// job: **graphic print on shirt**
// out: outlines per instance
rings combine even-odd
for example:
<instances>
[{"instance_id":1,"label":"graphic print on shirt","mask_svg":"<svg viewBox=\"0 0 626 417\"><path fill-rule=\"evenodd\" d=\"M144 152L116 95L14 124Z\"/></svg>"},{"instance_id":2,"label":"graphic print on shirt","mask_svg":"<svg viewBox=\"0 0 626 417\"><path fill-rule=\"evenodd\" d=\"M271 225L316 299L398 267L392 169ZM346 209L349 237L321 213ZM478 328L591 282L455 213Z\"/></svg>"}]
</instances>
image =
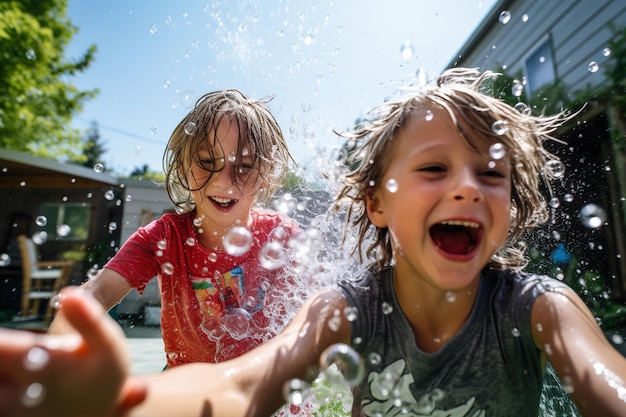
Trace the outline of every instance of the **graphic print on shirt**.
<instances>
[{"instance_id":1,"label":"graphic print on shirt","mask_svg":"<svg viewBox=\"0 0 626 417\"><path fill-rule=\"evenodd\" d=\"M486 417L485 410L472 410L475 400L473 396L465 404L448 410L444 410L437 407L437 402L445 397L445 392L436 388L425 394L418 400L412 395L410 387L414 382L413 376L406 371L406 363L404 359L399 359L385 368L380 372L370 372L367 379L372 400L363 400L362 405L362 410L365 416L371 417L380 415L391 416L402 416L417 417L422 416L445 417Z\"/></svg>"},{"instance_id":2,"label":"graphic print on shirt","mask_svg":"<svg viewBox=\"0 0 626 417\"><path fill-rule=\"evenodd\" d=\"M208 317L217 318L221 317L230 310L242 307L245 291L245 283L243 270L239 265L231 270L221 275L216 272L215 277L191 277L191 282L202 313Z\"/></svg>"}]
</instances>

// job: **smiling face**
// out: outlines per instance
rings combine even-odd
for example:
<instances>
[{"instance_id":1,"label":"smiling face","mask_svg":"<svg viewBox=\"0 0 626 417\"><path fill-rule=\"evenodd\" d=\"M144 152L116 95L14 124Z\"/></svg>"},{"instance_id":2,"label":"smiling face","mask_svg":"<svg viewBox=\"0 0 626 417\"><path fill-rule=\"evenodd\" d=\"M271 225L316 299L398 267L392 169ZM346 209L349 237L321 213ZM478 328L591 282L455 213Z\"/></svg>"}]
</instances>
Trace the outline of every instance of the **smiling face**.
<instances>
[{"instance_id":1,"label":"smiling face","mask_svg":"<svg viewBox=\"0 0 626 417\"><path fill-rule=\"evenodd\" d=\"M187 179L196 207L196 218L202 218L203 235L210 237L211 241L218 241L227 230L236 225L247 226L249 218L249 213L262 182L259 175L258 167L253 165L252 150L244 147L243 151L238 151L240 144L240 135L246 137L234 121L222 117L216 129L212 129L203 145L199 148L197 157L191 165Z\"/></svg>"},{"instance_id":2,"label":"smiling face","mask_svg":"<svg viewBox=\"0 0 626 417\"><path fill-rule=\"evenodd\" d=\"M380 228L388 228L394 253L396 276L419 280L444 291L462 289L476 283L481 271L506 238L510 225L511 196L510 165L506 158L495 160L489 157L490 144L475 138L471 138L477 150L473 149L463 138L447 113L441 109L433 109L427 118L427 111L417 109L396 133L383 176L366 200L368 216L373 224Z\"/></svg>"}]
</instances>

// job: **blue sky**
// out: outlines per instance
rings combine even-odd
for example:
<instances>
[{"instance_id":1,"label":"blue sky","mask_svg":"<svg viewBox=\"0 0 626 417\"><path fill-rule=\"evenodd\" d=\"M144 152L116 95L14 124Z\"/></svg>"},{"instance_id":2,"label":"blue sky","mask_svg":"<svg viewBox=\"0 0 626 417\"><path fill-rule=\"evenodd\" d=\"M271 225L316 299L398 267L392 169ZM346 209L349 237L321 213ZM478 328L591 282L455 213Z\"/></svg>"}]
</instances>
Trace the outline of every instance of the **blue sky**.
<instances>
[{"instance_id":1,"label":"blue sky","mask_svg":"<svg viewBox=\"0 0 626 417\"><path fill-rule=\"evenodd\" d=\"M274 96L269 106L281 125L293 154L301 167L326 166L330 155L341 143L331 131L348 129L362 111L381 102L397 88L413 80L420 66L431 76L443 70L497 1L493 0L448 0L428 1L408 0L370 1L325 0L321 2L278 0L201 1L69 0L68 16L79 29L67 51L68 60L79 56L93 43L98 47L95 63L85 72L71 80L80 89L99 88L98 98L88 102L73 124L85 130L93 120L99 123L101 136L108 150L103 161L107 170L128 175L133 168L147 164L153 170L160 170L162 154L170 134L200 95L209 91L226 88L237 88L255 98Z\"/></svg>"}]
</instances>

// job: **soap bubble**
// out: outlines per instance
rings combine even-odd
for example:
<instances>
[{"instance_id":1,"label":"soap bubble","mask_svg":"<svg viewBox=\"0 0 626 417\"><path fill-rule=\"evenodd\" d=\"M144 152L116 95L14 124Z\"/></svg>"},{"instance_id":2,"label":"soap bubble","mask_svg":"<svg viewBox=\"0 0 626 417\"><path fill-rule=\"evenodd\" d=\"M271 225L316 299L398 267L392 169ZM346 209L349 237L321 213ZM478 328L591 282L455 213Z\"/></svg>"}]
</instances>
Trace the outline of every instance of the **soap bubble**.
<instances>
[{"instance_id":1,"label":"soap bubble","mask_svg":"<svg viewBox=\"0 0 626 417\"><path fill-rule=\"evenodd\" d=\"M364 368L363 361L359 354L352 348L345 344L333 344L324 350L320 358L320 364L323 371L327 370L332 366L336 367L342 375L344 381L351 386L354 386L360 382L364 374Z\"/></svg>"},{"instance_id":2,"label":"soap bubble","mask_svg":"<svg viewBox=\"0 0 626 417\"><path fill-rule=\"evenodd\" d=\"M235 226L228 231L222 238L222 243L227 253L233 256L240 256L246 253L250 248L252 244L252 235L250 231L244 227L240 226Z\"/></svg>"},{"instance_id":3,"label":"soap bubble","mask_svg":"<svg viewBox=\"0 0 626 417\"><path fill-rule=\"evenodd\" d=\"M282 245L278 242L274 241L270 241L265 244L261 250L259 255L259 259L262 266L267 269L272 270L280 268L284 264L286 255L285 250Z\"/></svg>"},{"instance_id":4,"label":"soap bubble","mask_svg":"<svg viewBox=\"0 0 626 417\"><path fill-rule=\"evenodd\" d=\"M600 206L596 204L591 203L584 206L580 211L579 215L582 223L585 227L590 228L599 228L605 223L606 219L606 214L604 210Z\"/></svg>"}]
</instances>

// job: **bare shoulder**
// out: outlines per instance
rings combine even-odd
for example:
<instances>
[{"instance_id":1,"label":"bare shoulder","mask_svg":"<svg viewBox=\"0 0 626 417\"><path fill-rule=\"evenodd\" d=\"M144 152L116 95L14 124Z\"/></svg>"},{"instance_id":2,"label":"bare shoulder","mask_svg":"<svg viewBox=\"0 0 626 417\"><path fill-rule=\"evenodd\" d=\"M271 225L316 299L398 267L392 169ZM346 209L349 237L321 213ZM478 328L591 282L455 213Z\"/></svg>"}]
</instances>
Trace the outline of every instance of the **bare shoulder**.
<instances>
[{"instance_id":1,"label":"bare shoulder","mask_svg":"<svg viewBox=\"0 0 626 417\"><path fill-rule=\"evenodd\" d=\"M538 296L532 308L531 319L534 339L544 358L552 364L562 382L565 389L570 395L583 415L626 416L626 403L623 399L626 388L626 360L609 342L590 311L582 300L573 290L566 288L557 288Z\"/></svg>"}]
</instances>

